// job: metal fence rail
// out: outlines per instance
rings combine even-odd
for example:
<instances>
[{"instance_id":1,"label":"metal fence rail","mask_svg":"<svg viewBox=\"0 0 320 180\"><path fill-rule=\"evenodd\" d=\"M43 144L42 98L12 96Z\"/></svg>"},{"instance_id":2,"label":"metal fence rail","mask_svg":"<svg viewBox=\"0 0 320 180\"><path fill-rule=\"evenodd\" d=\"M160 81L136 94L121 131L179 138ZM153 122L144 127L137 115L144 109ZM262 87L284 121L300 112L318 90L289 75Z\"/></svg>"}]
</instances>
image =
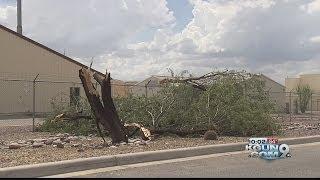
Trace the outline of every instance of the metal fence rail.
<instances>
[{"instance_id":1,"label":"metal fence rail","mask_svg":"<svg viewBox=\"0 0 320 180\"><path fill-rule=\"evenodd\" d=\"M72 104L73 100L73 96L77 96L86 98L82 83L80 81L65 81L47 80L51 78L39 74L33 77L27 77L27 79L9 78L0 78L0 127L9 126L28 125L32 126L33 131L36 124L49 113L53 111L53 104L58 104L65 105ZM160 88L159 86L156 87L151 85L147 86L143 85L134 85L116 82L111 82L112 90L112 97L124 97L130 94L153 96ZM94 83L95 87L99 90L100 87L98 83ZM55 76L50 79L60 79ZM76 79L73 77L63 79ZM40 79L44 76L46 80Z\"/></svg>"},{"instance_id":2,"label":"metal fence rail","mask_svg":"<svg viewBox=\"0 0 320 180\"><path fill-rule=\"evenodd\" d=\"M23 125L27 124L33 127L37 123L48 113L52 111L53 104L72 104L73 100L73 96L77 96L86 98L82 85L80 81L63 81L43 80L41 75L37 75L32 79L20 79L0 78L0 126L13 125ZM289 116L290 120L301 113L296 106L296 103L299 99L299 95L294 92L274 92L266 91L269 95L270 100L275 103L276 110L275 114L278 116ZM154 84L140 85L115 82L111 83L112 89L112 97L125 97L131 94L137 96L145 96L150 97L158 93L162 87ZM310 100L308 104L307 111L303 114L307 118L312 119L315 114L320 114L320 93L313 92ZM98 83L95 83L95 87L99 90L100 87ZM30 121L26 121L27 118Z\"/></svg>"}]
</instances>

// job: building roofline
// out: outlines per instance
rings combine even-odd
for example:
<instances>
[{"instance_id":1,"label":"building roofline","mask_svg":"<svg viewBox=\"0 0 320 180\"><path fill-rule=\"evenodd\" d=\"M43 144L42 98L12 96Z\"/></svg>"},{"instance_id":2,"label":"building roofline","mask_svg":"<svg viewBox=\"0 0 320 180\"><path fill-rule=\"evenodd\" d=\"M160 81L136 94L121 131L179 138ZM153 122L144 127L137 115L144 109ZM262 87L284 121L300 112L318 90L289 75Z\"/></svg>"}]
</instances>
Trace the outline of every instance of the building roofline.
<instances>
[{"instance_id":1,"label":"building roofline","mask_svg":"<svg viewBox=\"0 0 320 180\"><path fill-rule=\"evenodd\" d=\"M148 79L152 78L153 77L157 78L160 77L165 78L169 78L172 76L158 75L151 75L151 76L143 80L136 83L135 85L138 85L143 82L147 80ZM260 76L262 76L266 78L267 79L268 79L273 82L283 87L284 89L285 87L285 86L281 84L278 82L277 82L274 80L261 73L260 72Z\"/></svg>"},{"instance_id":2,"label":"building roofline","mask_svg":"<svg viewBox=\"0 0 320 180\"><path fill-rule=\"evenodd\" d=\"M151 77L161 77L170 78L172 76L160 75L151 75Z\"/></svg>"},{"instance_id":3,"label":"building roofline","mask_svg":"<svg viewBox=\"0 0 320 180\"><path fill-rule=\"evenodd\" d=\"M133 85L140 85L138 84L142 83L147 80L151 78L159 78L157 79L162 78L173 78L175 77L164 75L150 75L149 77L143 80L139 81L135 84Z\"/></svg>"},{"instance_id":4,"label":"building roofline","mask_svg":"<svg viewBox=\"0 0 320 180\"><path fill-rule=\"evenodd\" d=\"M279 85L280 85L285 88L285 86L281 84L278 82L277 82L274 80L261 73L260 75L266 78Z\"/></svg>"},{"instance_id":5,"label":"building roofline","mask_svg":"<svg viewBox=\"0 0 320 180\"><path fill-rule=\"evenodd\" d=\"M136 82L138 83L136 83L132 85L136 86L148 79L152 78L154 76L151 76L143 80Z\"/></svg>"},{"instance_id":6,"label":"building roofline","mask_svg":"<svg viewBox=\"0 0 320 180\"><path fill-rule=\"evenodd\" d=\"M1 24L0 25L0 29L2 29L10 33L23 39L24 40L28 41L28 42L33 44L50 52L68 61L85 68L87 68L89 67L77 61L73 60L73 59L58 52L42 44L31 39L16 32L6 27ZM104 75L104 74L94 69L91 69L95 72L101 74L99 75Z\"/></svg>"},{"instance_id":7,"label":"building roofline","mask_svg":"<svg viewBox=\"0 0 320 180\"><path fill-rule=\"evenodd\" d=\"M311 73L309 74L300 74L299 77L304 76L320 76L320 74L318 73Z\"/></svg>"}]
</instances>

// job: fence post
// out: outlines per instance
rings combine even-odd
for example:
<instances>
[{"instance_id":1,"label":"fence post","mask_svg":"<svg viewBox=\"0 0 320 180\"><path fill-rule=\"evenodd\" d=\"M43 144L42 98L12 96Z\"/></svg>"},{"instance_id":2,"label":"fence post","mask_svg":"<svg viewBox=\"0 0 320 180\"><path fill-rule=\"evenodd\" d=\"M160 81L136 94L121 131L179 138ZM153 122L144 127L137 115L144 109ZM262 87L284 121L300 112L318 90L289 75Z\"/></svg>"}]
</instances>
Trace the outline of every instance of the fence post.
<instances>
[{"instance_id":1,"label":"fence post","mask_svg":"<svg viewBox=\"0 0 320 180\"><path fill-rule=\"evenodd\" d=\"M147 99L148 95L147 92L148 90L148 86L151 81L150 79L145 85L145 94Z\"/></svg>"},{"instance_id":2,"label":"fence post","mask_svg":"<svg viewBox=\"0 0 320 180\"><path fill-rule=\"evenodd\" d=\"M145 85L145 94L147 98L147 85Z\"/></svg>"},{"instance_id":3,"label":"fence post","mask_svg":"<svg viewBox=\"0 0 320 180\"><path fill-rule=\"evenodd\" d=\"M311 121L312 119L312 114L313 112L312 107L313 109L312 102L312 96L313 94L311 92L311 100L310 98L311 102Z\"/></svg>"},{"instance_id":4,"label":"fence post","mask_svg":"<svg viewBox=\"0 0 320 180\"><path fill-rule=\"evenodd\" d=\"M209 114L210 102L210 95L208 92L207 99L207 113L209 117L208 120L210 125L211 122L211 118Z\"/></svg>"},{"instance_id":5,"label":"fence post","mask_svg":"<svg viewBox=\"0 0 320 180\"><path fill-rule=\"evenodd\" d=\"M32 132L36 131L35 130L35 91L36 79L38 78L39 74L37 74L33 81L33 111L32 116L33 114L33 118L32 125L33 123L32 128Z\"/></svg>"},{"instance_id":6,"label":"fence post","mask_svg":"<svg viewBox=\"0 0 320 180\"><path fill-rule=\"evenodd\" d=\"M291 112L291 107L292 109L291 105L292 107L291 100L291 93L292 93L290 90L289 95L289 109L290 123L292 119Z\"/></svg>"}]
</instances>

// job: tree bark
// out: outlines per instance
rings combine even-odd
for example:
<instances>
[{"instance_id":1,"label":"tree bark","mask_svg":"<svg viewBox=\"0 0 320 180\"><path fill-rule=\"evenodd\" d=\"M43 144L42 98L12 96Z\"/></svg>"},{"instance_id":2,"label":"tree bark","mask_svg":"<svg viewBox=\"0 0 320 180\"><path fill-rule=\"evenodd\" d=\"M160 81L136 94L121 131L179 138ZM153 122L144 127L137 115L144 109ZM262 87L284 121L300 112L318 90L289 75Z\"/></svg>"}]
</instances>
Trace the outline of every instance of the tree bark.
<instances>
[{"instance_id":1,"label":"tree bark","mask_svg":"<svg viewBox=\"0 0 320 180\"><path fill-rule=\"evenodd\" d=\"M182 77L178 77L166 78L160 81L160 84L171 83L182 83L192 85L192 87L199 89L203 91L206 91L207 89L206 85L209 80L214 81L224 76L231 75L236 75L244 78L245 77L242 73L244 72L236 72L225 70L226 71L218 72L210 72L206 74L199 77L190 77L186 78Z\"/></svg>"},{"instance_id":2,"label":"tree bark","mask_svg":"<svg viewBox=\"0 0 320 180\"><path fill-rule=\"evenodd\" d=\"M138 131L140 136L143 140L150 140L151 136L151 134L149 130L149 129L146 128L137 123L130 123L128 124L124 124L124 125L127 130L129 138L130 137L131 137L137 133Z\"/></svg>"},{"instance_id":3,"label":"tree bark","mask_svg":"<svg viewBox=\"0 0 320 180\"><path fill-rule=\"evenodd\" d=\"M100 84L101 90L102 102L101 102L99 94L97 90L91 81L92 77L89 70L83 68L79 70L79 76L82 82L84 89L86 95L94 115L96 119L97 123L101 123L105 130L109 132L113 143L114 144L122 142L128 142L128 137L126 132L124 126L120 120L113 102L111 95L110 73L106 72L105 76L103 76L96 74L93 75L94 79Z\"/></svg>"}]
</instances>

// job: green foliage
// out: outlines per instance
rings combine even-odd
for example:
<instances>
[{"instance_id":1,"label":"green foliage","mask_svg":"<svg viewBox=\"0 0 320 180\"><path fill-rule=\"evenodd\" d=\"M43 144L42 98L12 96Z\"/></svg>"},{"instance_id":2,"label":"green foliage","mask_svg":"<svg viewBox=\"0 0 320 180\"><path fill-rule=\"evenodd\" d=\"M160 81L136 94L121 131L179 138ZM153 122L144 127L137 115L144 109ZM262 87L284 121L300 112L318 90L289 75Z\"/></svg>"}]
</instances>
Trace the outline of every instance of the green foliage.
<instances>
[{"instance_id":1,"label":"green foliage","mask_svg":"<svg viewBox=\"0 0 320 180\"><path fill-rule=\"evenodd\" d=\"M311 98L312 94L312 92L311 88L307 85L298 85L296 89L297 95L298 93L299 100L299 104L301 113L305 113L306 110L309 102Z\"/></svg>"},{"instance_id":2,"label":"green foliage","mask_svg":"<svg viewBox=\"0 0 320 180\"><path fill-rule=\"evenodd\" d=\"M210 86L210 87L200 98L198 102L194 107L198 110L197 121L203 122L207 121L210 124L214 124L220 134L230 135L245 136L260 135L258 136L266 135L270 135L274 133L278 130L270 115L274 108L273 104L269 99L264 90L264 82L255 77L240 81L237 78L230 76L222 79Z\"/></svg>"},{"instance_id":3,"label":"green foliage","mask_svg":"<svg viewBox=\"0 0 320 180\"><path fill-rule=\"evenodd\" d=\"M181 126L184 122L192 120L192 112L188 111L190 105L200 94L193 88L183 84L179 85L167 85L162 88L157 94L148 98L144 96L138 97L132 95L125 97L115 99L115 102L120 118L128 122L133 122L140 123L148 127L164 127ZM181 121L182 118L185 121Z\"/></svg>"},{"instance_id":4,"label":"green foliage","mask_svg":"<svg viewBox=\"0 0 320 180\"><path fill-rule=\"evenodd\" d=\"M183 84L176 84L174 85L167 85L159 94L158 100L162 100L166 97L170 97L160 105L157 107L161 109L163 105L163 110L167 110L162 116L162 117L158 119L156 123L156 127L170 127L187 128L187 126L197 124L194 121L194 113L190 106L193 102L197 101L201 93L200 91L187 85Z\"/></svg>"},{"instance_id":5,"label":"green foliage","mask_svg":"<svg viewBox=\"0 0 320 180\"><path fill-rule=\"evenodd\" d=\"M94 119L89 104L86 99L80 99L74 106L70 106L69 104L64 103L52 102L52 107L53 111L47 117L44 122L40 127L39 130L42 131L58 133L71 133L79 135L86 135L91 134L96 132L96 128ZM71 117L80 114L77 112L81 112L81 115L87 116L91 116L93 118L86 119L88 118L82 118L75 120L63 120L65 121L60 120L54 121L55 117L60 114L66 114L66 115Z\"/></svg>"},{"instance_id":6,"label":"green foliage","mask_svg":"<svg viewBox=\"0 0 320 180\"><path fill-rule=\"evenodd\" d=\"M233 72L218 78L206 85L206 91L202 91L187 84L181 83L168 83L162 86L155 95L147 97L130 95L127 97L120 97L114 98L115 105L121 119L125 122L130 123L134 122L139 123L149 128L172 128L186 130L193 130L202 129L213 130L220 135L247 136L265 136L279 133L279 128L272 119L270 115L274 109L274 105L269 99L264 90L264 83L254 75ZM68 132L80 134L87 134L96 132L95 122L91 113L91 109L87 101L81 99L78 104L72 107L57 104L53 104L54 111L40 128L44 131L59 132ZM63 113L71 115L81 110L83 114L90 115L91 119L81 119L78 121L54 122L50 121L57 115ZM184 75L188 72L184 71L180 75Z\"/></svg>"},{"instance_id":7,"label":"green foliage","mask_svg":"<svg viewBox=\"0 0 320 180\"><path fill-rule=\"evenodd\" d=\"M81 119L73 121L61 121L53 122L49 120L51 119L46 119L43 125L40 126L40 131L50 132L57 133L70 133L78 135L87 135L91 134L96 133L96 128L94 122L91 121L94 119Z\"/></svg>"},{"instance_id":8,"label":"green foliage","mask_svg":"<svg viewBox=\"0 0 320 180\"><path fill-rule=\"evenodd\" d=\"M137 97L131 96L116 100L117 107L121 118L128 122L135 122L142 123L145 127L188 129L216 129L219 134L226 135L247 136L258 135L256 136L271 135L277 133L279 128L272 119L270 115L274 108L274 104L270 101L268 96L264 90L264 82L254 76L250 78L244 78L239 74L235 74L222 77L207 87L207 91L201 91L189 85L176 83L166 85L155 95L151 97Z\"/></svg>"},{"instance_id":9,"label":"green foliage","mask_svg":"<svg viewBox=\"0 0 320 180\"><path fill-rule=\"evenodd\" d=\"M210 130L206 132L203 137L205 140L217 140L218 138L218 137L217 133L213 130Z\"/></svg>"},{"instance_id":10,"label":"green foliage","mask_svg":"<svg viewBox=\"0 0 320 180\"><path fill-rule=\"evenodd\" d=\"M140 96L142 97L130 95L127 97L119 97L114 99L114 102L118 112L120 119L124 120L128 123L134 123L132 122L143 124L150 127L151 123L150 118L146 110L145 110L148 104L148 99L144 96Z\"/></svg>"},{"instance_id":11,"label":"green foliage","mask_svg":"<svg viewBox=\"0 0 320 180\"><path fill-rule=\"evenodd\" d=\"M294 104L295 110L294 108L294 113L297 114L298 114L299 108L298 102L296 98L293 102Z\"/></svg>"}]
</instances>

